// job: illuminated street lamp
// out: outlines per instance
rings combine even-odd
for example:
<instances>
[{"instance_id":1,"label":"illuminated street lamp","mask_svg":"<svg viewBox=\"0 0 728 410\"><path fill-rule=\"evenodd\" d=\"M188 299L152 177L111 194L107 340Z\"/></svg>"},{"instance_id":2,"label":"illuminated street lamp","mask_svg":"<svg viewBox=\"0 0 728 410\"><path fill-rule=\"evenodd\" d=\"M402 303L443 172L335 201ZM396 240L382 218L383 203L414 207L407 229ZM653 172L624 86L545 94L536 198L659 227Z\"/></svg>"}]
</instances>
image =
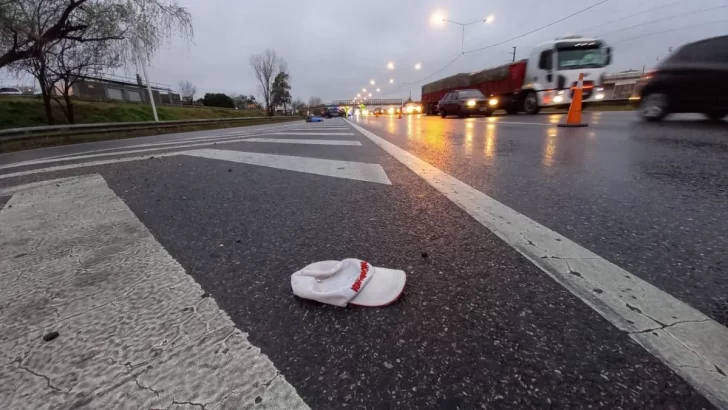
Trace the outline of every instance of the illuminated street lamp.
<instances>
[{"instance_id":1,"label":"illuminated street lamp","mask_svg":"<svg viewBox=\"0 0 728 410\"><path fill-rule=\"evenodd\" d=\"M370 97L372 97L372 94L370 93L367 95Z\"/></svg>"},{"instance_id":2,"label":"illuminated street lamp","mask_svg":"<svg viewBox=\"0 0 728 410\"><path fill-rule=\"evenodd\" d=\"M454 24L461 26L462 30L461 43L461 53L465 54L464 53L464 43L465 27L469 26L474 24L481 23L491 24L494 20L494 15L489 15L484 19L477 20L469 23L462 23L454 21L447 19L444 12L437 10L431 17L431 23L438 26L442 26L446 22Z\"/></svg>"},{"instance_id":3,"label":"illuminated street lamp","mask_svg":"<svg viewBox=\"0 0 728 410\"><path fill-rule=\"evenodd\" d=\"M414 70L420 70L422 68L421 63L416 63L414 68L416 69Z\"/></svg>"},{"instance_id":4,"label":"illuminated street lamp","mask_svg":"<svg viewBox=\"0 0 728 410\"><path fill-rule=\"evenodd\" d=\"M375 80L370 80L370 85L375 85Z\"/></svg>"},{"instance_id":5,"label":"illuminated street lamp","mask_svg":"<svg viewBox=\"0 0 728 410\"><path fill-rule=\"evenodd\" d=\"M378 88L377 87L376 92L380 92L380 88Z\"/></svg>"},{"instance_id":6,"label":"illuminated street lamp","mask_svg":"<svg viewBox=\"0 0 728 410\"><path fill-rule=\"evenodd\" d=\"M362 90L363 92L367 92L366 88L363 88Z\"/></svg>"},{"instance_id":7,"label":"illuminated street lamp","mask_svg":"<svg viewBox=\"0 0 728 410\"><path fill-rule=\"evenodd\" d=\"M359 93L358 92L357 97L361 97L361 94Z\"/></svg>"},{"instance_id":8,"label":"illuminated street lamp","mask_svg":"<svg viewBox=\"0 0 728 410\"><path fill-rule=\"evenodd\" d=\"M395 83L394 82L394 79L390 79L389 82L391 84Z\"/></svg>"},{"instance_id":9,"label":"illuminated street lamp","mask_svg":"<svg viewBox=\"0 0 728 410\"><path fill-rule=\"evenodd\" d=\"M393 62L389 62L387 65L387 68L390 70L394 70L395 67Z\"/></svg>"},{"instance_id":10,"label":"illuminated street lamp","mask_svg":"<svg viewBox=\"0 0 728 410\"><path fill-rule=\"evenodd\" d=\"M436 10L431 17L430 21L432 25L440 26L444 24L446 17L446 16L445 12L441 10Z\"/></svg>"}]
</instances>

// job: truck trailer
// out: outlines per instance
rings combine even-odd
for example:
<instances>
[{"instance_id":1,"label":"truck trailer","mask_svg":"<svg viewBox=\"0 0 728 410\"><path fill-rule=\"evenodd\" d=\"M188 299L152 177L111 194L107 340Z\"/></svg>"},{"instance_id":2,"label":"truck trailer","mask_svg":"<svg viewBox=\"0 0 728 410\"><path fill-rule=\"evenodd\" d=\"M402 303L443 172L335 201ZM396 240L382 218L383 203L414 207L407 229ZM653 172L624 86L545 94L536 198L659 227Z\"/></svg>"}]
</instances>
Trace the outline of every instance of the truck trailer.
<instances>
[{"instance_id":1,"label":"truck trailer","mask_svg":"<svg viewBox=\"0 0 728 410\"><path fill-rule=\"evenodd\" d=\"M499 66L472 73L460 73L426 84L422 86L422 104L427 115L437 115L437 104L448 92L465 89L478 89L487 97L498 100L493 109L504 109L509 115L524 112L528 114L537 114L542 107L566 106L570 103L580 74L584 73L583 98L584 103L601 100L605 97L603 88L607 67L611 64L612 52L601 39L570 36L546 42L533 48L528 58Z\"/></svg>"}]
</instances>

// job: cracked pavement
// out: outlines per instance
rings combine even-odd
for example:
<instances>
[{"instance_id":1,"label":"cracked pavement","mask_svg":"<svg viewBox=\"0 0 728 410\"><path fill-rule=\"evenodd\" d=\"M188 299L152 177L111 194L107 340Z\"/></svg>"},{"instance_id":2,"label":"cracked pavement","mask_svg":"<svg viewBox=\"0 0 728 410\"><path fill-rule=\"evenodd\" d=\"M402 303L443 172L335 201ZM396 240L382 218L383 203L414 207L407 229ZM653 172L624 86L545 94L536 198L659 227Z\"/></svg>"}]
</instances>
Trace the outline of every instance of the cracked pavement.
<instances>
[{"instance_id":1,"label":"cracked pavement","mask_svg":"<svg viewBox=\"0 0 728 410\"><path fill-rule=\"evenodd\" d=\"M0 214L0 224L3 230L0 255L4 262L0 297L11 302L0 311L0 351L5 362L0 369L0 402L3 408L181 408L185 405L207 409L234 409L250 407L307 408L269 360L247 341L246 337L161 246L98 175L62 180L56 183L16 193ZM46 342L40 337L52 331L58 332L58 337Z\"/></svg>"}]
</instances>

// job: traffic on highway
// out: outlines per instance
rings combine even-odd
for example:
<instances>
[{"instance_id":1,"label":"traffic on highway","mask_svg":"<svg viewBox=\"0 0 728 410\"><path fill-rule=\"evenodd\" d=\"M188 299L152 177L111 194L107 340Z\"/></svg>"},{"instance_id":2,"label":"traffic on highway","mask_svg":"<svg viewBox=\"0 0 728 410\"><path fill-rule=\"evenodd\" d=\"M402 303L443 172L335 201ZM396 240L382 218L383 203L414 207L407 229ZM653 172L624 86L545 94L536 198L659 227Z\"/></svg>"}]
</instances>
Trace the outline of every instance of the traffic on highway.
<instances>
[{"instance_id":1,"label":"traffic on highway","mask_svg":"<svg viewBox=\"0 0 728 410\"><path fill-rule=\"evenodd\" d=\"M543 409L728 410L728 44L722 0L660 1L593 0L576 6L573 2L451 2L447 11L433 0L319 5L218 2L74 0L0 2L0 80L14 74L0 105L0 409ZM121 69L141 71L130 82ZM177 86L149 81L158 77Z\"/></svg>"}]
</instances>

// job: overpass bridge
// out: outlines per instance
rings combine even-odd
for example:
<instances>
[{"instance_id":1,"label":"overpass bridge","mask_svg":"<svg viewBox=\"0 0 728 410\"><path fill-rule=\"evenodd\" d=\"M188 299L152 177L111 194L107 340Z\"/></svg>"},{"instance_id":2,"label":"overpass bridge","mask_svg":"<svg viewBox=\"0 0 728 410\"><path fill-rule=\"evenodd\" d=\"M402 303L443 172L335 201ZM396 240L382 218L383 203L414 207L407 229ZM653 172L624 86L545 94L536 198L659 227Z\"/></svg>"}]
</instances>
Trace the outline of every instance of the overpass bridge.
<instances>
[{"instance_id":1,"label":"overpass bridge","mask_svg":"<svg viewBox=\"0 0 728 410\"><path fill-rule=\"evenodd\" d=\"M366 106L401 106L405 103L403 99L370 99L359 99L355 100L351 99L347 100L333 100L331 105L340 106L350 106L363 104Z\"/></svg>"}]
</instances>

